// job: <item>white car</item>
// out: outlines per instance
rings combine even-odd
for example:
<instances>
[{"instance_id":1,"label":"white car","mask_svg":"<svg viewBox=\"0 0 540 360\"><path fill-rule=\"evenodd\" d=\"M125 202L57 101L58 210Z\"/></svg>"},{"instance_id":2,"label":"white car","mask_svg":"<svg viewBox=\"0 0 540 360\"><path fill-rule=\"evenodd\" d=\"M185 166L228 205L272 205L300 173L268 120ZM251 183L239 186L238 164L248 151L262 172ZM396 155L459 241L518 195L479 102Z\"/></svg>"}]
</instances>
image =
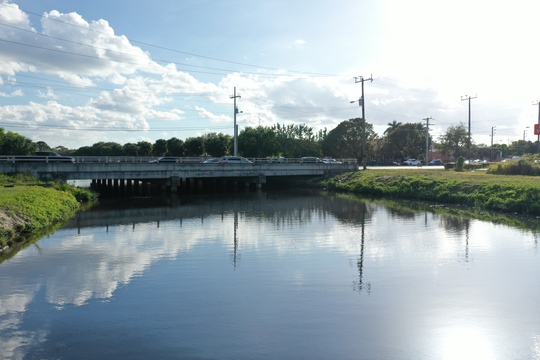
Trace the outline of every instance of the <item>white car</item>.
<instances>
[{"instance_id":1,"label":"white car","mask_svg":"<svg viewBox=\"0 0 540 360\"><path fill-rule=\"evenodd\" d=\"M219 159L218 163L223 164L252 164L252 162L247 159L243 157L237 156L224 156Z\"/></svg>"},{"instance_id":2,"label":"white car","mask_svg":"<svg viewBox=\"0 0 540 360\"><path fill-rule=\"evenodd\" d=\"M328 164L342 164L342 162L334 159L325 158L321 160L323 161L321 162Z\"/></svg>"},{"instance_id":3,"label":"white car","mask_svg":"<svg viewBox=\"0 0 540 360\"><path fill-rule=\"evenodd\" d=\"M412 159L406 159L402 164L402 165L415 166L422 165L422 162L420 160Z\"/></svg>"}]
</instances>

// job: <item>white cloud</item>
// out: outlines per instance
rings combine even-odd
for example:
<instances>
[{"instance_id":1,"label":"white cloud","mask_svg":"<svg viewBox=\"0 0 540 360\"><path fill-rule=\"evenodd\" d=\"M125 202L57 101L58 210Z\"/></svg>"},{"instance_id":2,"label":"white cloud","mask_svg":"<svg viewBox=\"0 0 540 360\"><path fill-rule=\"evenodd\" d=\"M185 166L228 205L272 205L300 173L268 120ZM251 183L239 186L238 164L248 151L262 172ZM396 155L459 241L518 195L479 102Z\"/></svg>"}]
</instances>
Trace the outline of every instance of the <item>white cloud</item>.
<instances>
[{"instance_id":1,"label":"white cloud","mask_svg":"<svg viewBox=\"0 0 540 360\"><path fill-rule=\"evenodd\" d=\"M221 115L217 115L201 107L197 106L196 105L196 109L201 117L205 118L209 120L213 123L216 123L231 122L231 118L229 116Z\"/></svg>"},{"instance_id":2,"label":"white cloud","mask_svg":"<svg viewBox=\"0 0 540 360\"><path fill-rule=\"evenodd\" d=\"M0 72L17 78L18 82L0 83L0 115L4 124L15 121L22 127L29 114L40 119L42 126L78 126L101 123L102 135L122 143L135 137L132 133L105 133L108 128L123 126L127 129L147 129L137 135L140 139L159 135L145 133L151 126L165 126L158 120L177 120L180 126L203 127L232 121L232 91L235 86L242 98L238 99L238 107L243 113L237 118L241 127L285 123L306 123L317 130L324 127L331 129L343 120L360 115L358 108L348 102L360 97L360 85L354 83L352 77L302 76L284 69L289 64L303 64L300 70L316 72L318 68L335 68L335 72L368 76L373 74L374 83L365 84L367 120L383 131L387 123L395 119L404 122L418 122L429 116L435 117L433 129L440 132L450 125L467 120L466 105L459 97L465 94L478 94L473 104L473 136L484 136L476 142L489 142L487 130L494 125L508 128L508 137L519 135L523 127L537 121L537 116L530 102L539 98L536 84L540 82L540 74L536 73L535 20L534 15L540 6L518 0L511 8L481 0L434 3L424 0L414 0L406 4L400 1L386 0L377 11L376 33L360 32L357 46L328 48L331 37L350 42L353 38L337 28L328 27L321 41L313 41L298 23L291 33L302 34L293 42L288 33L269 40L271 44L263 47L251 42L253 50L248 57L240 46L233 53L219 54L215 58L237 56L247 62L262 61L271 68L247 67L237 63L225 63L185 54L181 54L182 65L171 59L166 66L154 61L149 53L122 35L117 35L111 23L104 19L88 20L76 12L64 13L50 9L41 17L31 18L16 5L3 0L0 21L10 26L0 26ZM177 59L177 54L150 47L161 58ZM53 141L69 141L64 146L77 147L82 145L68 136ZM196 116L185 116L174 109L193 109L197 106ZM84 112L90 120L73 122L73 114ZM302 51L282 52L283 44L290 44ZM339 13L332 12L329 20L342 21ZM182 31L178 37L187 42L191 34ZM54 99L56 104L44 101L35 113L41 98ZM518 22L503 26L510 16ZM36 135L21 127L23 135ZM58 113L55 108L60 105L65 113ZM100 137L88 136L83 139L89 141ZM351 30L363 30L356 23ZM8 100L18 96L16 105ZM42 127L42 134L52 133Z\"/></svg>"},{"instance_id":3,"label":"white cloud","mask_svg":"<svg viewBox=\"0 0 540 360\"><path fill-rule=\"evenodd\" d=\"M41 98L52 99L58 99L58 96L57 96L52 88L48 87L46 91L44 92L40 90L39 89L38 94L37 96Z\"/></svg>"}]
</instances>

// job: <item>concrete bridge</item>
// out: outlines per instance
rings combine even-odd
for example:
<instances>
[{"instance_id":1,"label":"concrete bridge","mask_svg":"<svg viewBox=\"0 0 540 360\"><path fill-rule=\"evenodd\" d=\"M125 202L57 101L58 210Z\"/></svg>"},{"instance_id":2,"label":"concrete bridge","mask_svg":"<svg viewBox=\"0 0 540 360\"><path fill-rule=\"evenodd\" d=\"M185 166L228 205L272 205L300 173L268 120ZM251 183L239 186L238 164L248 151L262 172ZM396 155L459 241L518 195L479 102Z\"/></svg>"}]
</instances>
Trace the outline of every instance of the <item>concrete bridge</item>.
<instances>
[{"instance_id":1,"label":"concrete bridge","mask_svg":"<svg viewBox=\"0 0 540 360\"><path fill-rule=\"evenodd\" d=\"M92 180L92 185L99 189L112 188L121 193L144 193L148 187L152 189L165 189L173 193L181 189L202 188L206 186L246 186L260 188L266 183L268 178L287 178L291 180L298 177L312 177L321 176L326 174L358 170L358 164L354 161L339 164L315 163L302 163L295 159L285 159L275 163L259 161L249 164L231 164L213 163L209 164L193 161L188 158L184 158L178 162L149 162L145 157L144 161L138 158L108 158L74 158L74 162L46 161L0 161L0 173L28 173L42 179L75 180Z\"/></svg>"}]
</instances>

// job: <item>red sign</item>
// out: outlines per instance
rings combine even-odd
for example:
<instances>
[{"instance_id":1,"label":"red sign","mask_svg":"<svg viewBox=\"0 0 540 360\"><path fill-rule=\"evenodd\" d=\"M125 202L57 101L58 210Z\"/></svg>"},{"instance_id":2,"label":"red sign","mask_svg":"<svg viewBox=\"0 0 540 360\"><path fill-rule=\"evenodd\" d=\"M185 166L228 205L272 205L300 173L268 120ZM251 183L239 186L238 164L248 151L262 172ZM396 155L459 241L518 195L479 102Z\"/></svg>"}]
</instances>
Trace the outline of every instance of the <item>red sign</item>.
<instances>
[{"instance_id":1,"label":"red sign","mask_svg":"<svg viewBox=\"0 0 540 360\"><path fill-rule=\"evenodd\" d=\"M540 124L535 124L534 127L534 134L536 135L540 135Z\"/></svg>"}]
</instances>

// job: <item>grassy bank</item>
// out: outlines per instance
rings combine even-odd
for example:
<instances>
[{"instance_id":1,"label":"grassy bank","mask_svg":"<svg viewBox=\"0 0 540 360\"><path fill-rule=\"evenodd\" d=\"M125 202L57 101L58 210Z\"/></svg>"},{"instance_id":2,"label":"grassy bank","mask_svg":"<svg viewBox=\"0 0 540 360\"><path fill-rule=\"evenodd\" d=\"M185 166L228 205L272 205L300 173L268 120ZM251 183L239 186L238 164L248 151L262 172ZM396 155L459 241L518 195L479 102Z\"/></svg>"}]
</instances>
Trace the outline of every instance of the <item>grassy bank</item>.
<instances>
[{"instance_id":1,"label":"grassy bank","mask_svg":"<svg viewBox=\"0 0 540 360\"><path fill-rule=\"evenodd\" d=\"M43 183L31 177L21 175L13 177L0 174L0 248L4 248L8 245L22 241L32 234L51 227L72 217L83 203L95 200L96 196L87 190L76 188L63 183Z\"/></svg>"},{"instance_id":2,"label":"grassy bank","mask_svg":"<svg viewBox=\"0 0 540 360\"><path fill-rule=\"evenodd\" d=\"M540 216L540 178L532 176L510 175L499 175L489 174L485 171L469 172L458 172L450 170L392 169L368 170L342 174L322 182L328 190L395 199L409 199L454 204L460 204L487 210Z\"/></svg>"}]
</instances>

